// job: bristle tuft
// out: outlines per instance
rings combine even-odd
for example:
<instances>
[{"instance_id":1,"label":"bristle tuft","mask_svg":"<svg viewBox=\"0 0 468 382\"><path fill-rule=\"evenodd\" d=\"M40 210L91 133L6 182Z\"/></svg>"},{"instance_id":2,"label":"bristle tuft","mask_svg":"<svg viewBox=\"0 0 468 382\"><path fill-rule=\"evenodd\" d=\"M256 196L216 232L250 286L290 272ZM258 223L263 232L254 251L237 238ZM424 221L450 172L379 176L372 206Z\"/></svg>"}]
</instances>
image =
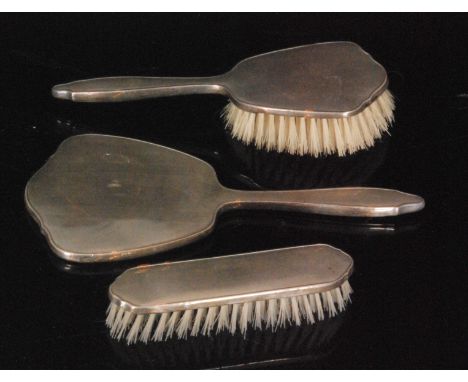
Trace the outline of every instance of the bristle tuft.
<instances>
[{"instance_id":1,"label":"bristle tuft","mask_svg":"<svg viewBox=\"0 0 468 382\"><path fill-rule=\"evenodd\" d=\"M217 330L216 332L218 333L223 330L229 328L229 307L228 305L225 305L221 306L217 320L218 325L217 326Z\"/></svg>"},{"instance_id":2,"label":"bristle tuft","mask_svg":"<svg viewBox=\"0 0 468 382\"><path fill-rule=\"evenodd\" d=\"M152 338L155 341L161 341L163 338L167 320L169 315L168 313L162 313L159 318L159 320Z\"/></svg>"},{"instance_id":3,"label":"bristle tuft","mask_svg":"<svg viewBox=\"0 0 468 382\"><path fill-rule=\"evenodd\" d=\"M217 333L226 330L233 334L240 332L243 336L247 335L248 327L259 330L268 328L274 331L279 327L285 327L289 325L299 326L305 323L312 324L327 317L333 317L346 309L347 304L351 302L350 296L353 290L347 280L338 287L324 292L266 300L252 301L241 303L188 310L160 313L138 314L128 311L114 303L110 304L107 310L106 326L110 329L111 336L117 340L125 338L128 346L139 341L146 343L150 340L155 341L163 341L175 337L179 339L185 339L189 336L203 335L208 337L213 331Z\"/></svg>"},{"instance_id":4,"label":"bristle tuft","mask_svg":"<svg viewBox=\"0 0 468 382\"><path fill-rule=\"evenodd\" d=\"M118 306L116 304L112 303L111 302L107 310L106 326L110 328L112 325L114 321L118 310Z\"/></svg>"},{"instance_id":5,"label":"bristle tuft","mask_svg":"<svg viewBox=\"0 0 468 382\"><path fill-rule=\"evenodd\" d=\"M385 91L359 113L353 116L341 118L329 118L291 117L287 116L262 113L255 113L244 111L230 102L224 109L222 115L233 137L247 144L253 143L258 149L273 150L298 155L310 155L316 157L333 154L344 156L373 146L376 140L380 139L394 121L394 112L395 106L394 99L389 90Z\"/></svg>"},{"instance_id":6,"label":"bristle tuft","mask_svg":"<svg viewBox=\"0 0 468 382\"><path fill-rule=\"evenodd\" d=\"M154 322L156 318L156 314L150 314L142 331L140 336L140 340L145 343L147 343L150 337L153 327Z\"/></svg>"},{"instance_id":7,"label":"bristle tuft","mask_svg":"<svg viewBox=\"0 0 468 382\"><path fill-rule=\"evenodd\" d=\"M255 306L255 313L254 311L255 319L255 328L258 329L262 329L262 321L265 321L265 308L266 304L265 301L256 301Z\"/></svg>"},{"instance_id":8,"label":"bristle tuft","mask_svg":"<svg viewBox=\"0 0 468 382\"><path fill-rule=\"evenodd\" d=\"M202 330L202 334L204 335L208 335L209 336L215 324L218 314L219 308L215 306L216 307L210 307L208 310Z\"/></svg>"},{"instance_id":9,"label":"bristle tuft","mask_svg":"<svg viewBox=\"0 0 468 382\"><path fill-rule=\"evenodd\" d=\"M182 338L186 340L188 331L192 322L193 310L186 310L183 314L183 315L177 326L177 334L178 338Z\"/></svg>"},{"instance_id":10,"label":"bristle tuft","mask_svg":"<svg viewBox=\"0 0 468 382\"><path fill-rule=\"evenodd\" d=\"M207 309L205 308L199 308L201 309L197 309L194 322L192 327L191 336L197 336L202 326L202 323L206 314Z\"/></svg>"}]
</instances>

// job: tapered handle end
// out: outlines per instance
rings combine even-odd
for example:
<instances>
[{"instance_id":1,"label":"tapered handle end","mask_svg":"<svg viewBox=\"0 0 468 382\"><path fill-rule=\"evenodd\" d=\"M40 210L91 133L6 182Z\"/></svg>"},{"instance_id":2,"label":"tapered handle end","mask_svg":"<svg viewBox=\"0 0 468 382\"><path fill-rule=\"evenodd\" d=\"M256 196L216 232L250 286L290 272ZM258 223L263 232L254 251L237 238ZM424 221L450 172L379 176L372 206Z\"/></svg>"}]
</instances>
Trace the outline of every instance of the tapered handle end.
<instances>
[{"instance_id":1,"label":"tapered handle end","mask_svg":"<svg viewBox=\"0 0 468 382\"><path fill-rule=\"evenodd\" d=\"M72 91L68 88L67 84L60 84L54 86L51 91L53 97L58 98L56 99L72 100Z\"/></svg>"},{"instance_id":2,"label":"tapered handle end","mask_svg":"<svg viewBox=\"0 0 468 382\"><path fill-rule=\"evenodd\" d=\"M425 208L425 200L421 197L417 195L402 193L404 196L401 204L395 207L395 215L400 215L404 214L417 212Z\"/></svg>"}]
</instances>

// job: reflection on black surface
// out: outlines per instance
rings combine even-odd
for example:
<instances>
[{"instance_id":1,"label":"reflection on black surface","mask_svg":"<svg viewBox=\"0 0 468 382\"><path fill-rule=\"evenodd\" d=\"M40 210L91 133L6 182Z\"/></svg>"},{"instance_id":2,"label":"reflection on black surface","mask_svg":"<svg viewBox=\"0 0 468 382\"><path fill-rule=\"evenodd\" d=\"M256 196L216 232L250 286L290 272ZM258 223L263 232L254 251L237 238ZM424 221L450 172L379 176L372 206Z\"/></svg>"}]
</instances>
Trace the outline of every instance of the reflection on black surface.
<instances>
[{"instance_id":1,"label":"reflection on black surface","mask_svg":"<svg viewBox=\"0 0 468 382\"><path fill-rule=\"evenodd\" d=\"M331 353L339 341L339 332L346 318L345 313L331 319L327 319L313 325L290 326L273 332L269 330L249 330L245 339L240 333L233 336L226 332L211 336L190 337L186 340L171 339L164 342L139 343L129 346L123 341L117 341L108 336L109 341L114 352L128 367L147 368L220 368L269 367L278 367L282 365L305 361L312 362L326 356Z\"/></svg>"},{"instance_id":2,"label":"reflection on black surface","mask_svg":"<svg viewBox=\"0 0 468 382\"><path fill-rule=\"evenodd\" d=\"M266 189L289 189L320 188L364 185L384 160L390 136L386 135L380 140L376 142L375 146L367 150L362 150L354 154L343 157L332 155L316 158L309 156L301 156L275 152L276 151L257 150L253 144L247 146L238 140L233 138L226 132L225 139L230 148L232 155L242 164L244 173L257 184Z\"/></svg>"},{"instance_id":3,"label":"reflection on black surface","mask_svg":"<svg viewBox=\"0 0 468 382\"><path fill-rule=\"evenodd\" d=\"M281 225L286 226L290 229L296 230L309 235L322 233L326 234L351 235L392 235L409 232L417 230L421 223L421 219L417 216L407 216L392 218L364 218L312 215L302 213L255 211L229 211L225 213L225 219L219 223L219 229L226 230L231 229L236 226L243 225L251 228L255 233L256 227L273 227Z\"/></svg>"}]
</instances>

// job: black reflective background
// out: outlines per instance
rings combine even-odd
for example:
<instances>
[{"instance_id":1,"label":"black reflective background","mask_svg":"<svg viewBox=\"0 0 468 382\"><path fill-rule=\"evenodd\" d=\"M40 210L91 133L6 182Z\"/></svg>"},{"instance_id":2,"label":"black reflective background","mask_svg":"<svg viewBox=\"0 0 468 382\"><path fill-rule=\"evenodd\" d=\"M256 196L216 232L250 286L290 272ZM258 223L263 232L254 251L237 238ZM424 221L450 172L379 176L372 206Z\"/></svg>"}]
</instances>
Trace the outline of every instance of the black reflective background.
<instances>
[{"instance_id":1,"label":"black reflective background","mask_svg":"<svg viewBox=\"0 0 468 382\"><path fill-rule=\"evenodd\" d=\"M466 368L468 355L468 260L467 218L468 70L468 18L464 15L329 15L325 14L219 15L4 15L0 16L0 341L0 366L4 368L187 368L240 367L326 368ZM337 219L300 214L259 211L236 211L220 216L215 232L204 240L181 249L130 262L93 266L66 263L54 256L24 207L23 192L28 178L40 168L66 136L89 132L122 135L159 143L191 153L213 164L225 186L247 189L269 189L364 185L388 187L422 195L428 205L422 213L390 219ZM390 134L370 151L344 158L309 159L256 151L232 140L218 117L226 101L220 96L189 96L123 104L75 104L57 101L50 96L50 87L56 83L102 75L152 75L196 76L220 74L245 57L276 49L328 40L353 40L374 56L389 71L390 87L397 99L396 122ZM351 308L344 315L314 327L290 328L274 334L250 332L248 338L224 336L128 347L111 340L103 323L107 304L107 287L122 270L138 264L236 253L321 242L329 243L350 253L355 261L355 272L350 281L355 291Z\"/></svg>"}]
</instances>

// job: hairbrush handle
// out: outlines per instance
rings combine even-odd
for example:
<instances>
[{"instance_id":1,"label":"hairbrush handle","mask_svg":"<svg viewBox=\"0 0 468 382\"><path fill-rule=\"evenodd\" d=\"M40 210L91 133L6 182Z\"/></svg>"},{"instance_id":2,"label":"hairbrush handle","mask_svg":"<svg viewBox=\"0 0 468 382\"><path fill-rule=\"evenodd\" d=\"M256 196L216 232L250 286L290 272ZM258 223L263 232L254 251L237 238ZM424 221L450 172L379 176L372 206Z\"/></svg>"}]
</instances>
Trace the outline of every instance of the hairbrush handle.
<instances>
[{"instance_id":1,"label":"hairbrush handle","mask_svg":"<svg viewBox=\"0 0 468 382\"><path fill-rule=\"evenodd\" d=\"M122 76L124 77L105 77L82 80L56 85L52 89L52 95L56 98L70 100L76 102L120 102L162 97L193 94L213 94L224 93L225 90L220 81L222 76L204 77L176 77L170 78L160 77L156 77Z\"/></svg>"},{"instance_id":2,"label":"hairbrush handle","mask_svg":"<svg viewBox=\"0 0 468 382\"><path fill-rule=\"evenodd\" d=\"M225 204L226 208L246 208L288 210L309 212L317 214L356 217L376 217L395 216L419 211L425 207L424 199L416 195L405 193L395 190L378 188L358 187L340 188L284 191L249 191L229 190L230 201Z\"/></svg>"}]
</instances>

